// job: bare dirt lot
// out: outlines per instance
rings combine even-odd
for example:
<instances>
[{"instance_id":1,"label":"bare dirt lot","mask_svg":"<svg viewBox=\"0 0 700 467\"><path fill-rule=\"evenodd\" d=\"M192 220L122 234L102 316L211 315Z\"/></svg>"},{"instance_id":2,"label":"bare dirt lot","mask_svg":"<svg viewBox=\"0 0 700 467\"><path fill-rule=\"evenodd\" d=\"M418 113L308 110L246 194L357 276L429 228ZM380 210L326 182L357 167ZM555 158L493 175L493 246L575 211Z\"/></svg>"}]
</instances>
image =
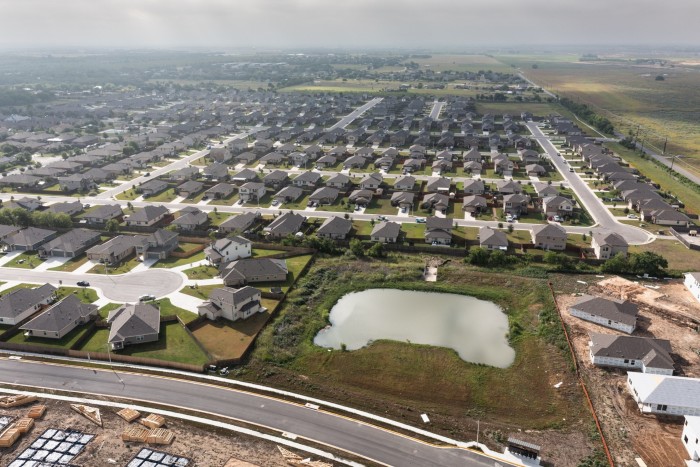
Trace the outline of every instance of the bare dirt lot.
<instances>
[{"instance_id":1,"label":"bare dirt lot","mask_svg":"<svg viewBox=\"0 0 700 467\"><path fill-rule=\"evenodd\" d=\"M600 332L617 335L616 331L573 317L567 313L568 308L578 297L571 294L561 294L557 298L565 322L569 327L581 370L601 422L612 453L618 465L637 465L634 458L641 457L649 467L683 466L687 454L681 445L682 418L642 415L626 389L626 374L623 370L596 368L590 362L588 346L590 332ZM588 285L587 293L630 300L639 306L639 327L633 335L666 339L671 342L675 361L680 374L696 377L700 376L700 338L695 330L700 316L700 308L680 282L652 284L653 289L615 276Z\"/></svg>"},{"instance_id":2,"label":"bare dirt lot","mask_svg":"<svg viewBox=\"0 0 700 467\"><path fill-rule=\"evenodd\" d=\"M47 400L40 401L48 407L43 419L37 420L32 430L20 438L13 447L0 449L0 465L7 466L47 428L73 429L96 435L83 451L73 460L72 464L86 467L107 465L124 466L144 447L190 458L192 462L189 467L222 467L233 458L259 466L286 466L287 464L273 443L222 431L216 432L176 420L166 419L166 428L174 432L175 438L172 444L168 446L150 445L145 443L123 442L120 435L129 424L115 414L117 409L101 408L103 427L99 427L81 415L71 410L67 402ZM0 409L0 416L23 417L32 405L7 409Z\"/></svg>"}]
</instances>

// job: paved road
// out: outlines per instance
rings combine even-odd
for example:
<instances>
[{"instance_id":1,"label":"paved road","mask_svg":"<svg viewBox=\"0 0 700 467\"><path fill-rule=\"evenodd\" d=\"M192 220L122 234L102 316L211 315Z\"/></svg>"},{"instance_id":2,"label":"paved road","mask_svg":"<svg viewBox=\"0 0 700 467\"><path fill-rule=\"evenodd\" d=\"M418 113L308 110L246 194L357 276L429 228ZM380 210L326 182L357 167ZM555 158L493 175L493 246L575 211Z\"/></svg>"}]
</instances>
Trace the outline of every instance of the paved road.
<instances>
[{"instance_id":1,"label":"paved road","mask_svg":"<svg viewBox=\"0 0 700 467\"><path fill-rule=\"evenodd\" d=\"M344 129L345 128L356 119L360 117L362 114L376 105L384 99L379 97L371 100L365 104L359 107L349 114L342 118L335 124L328 129L328 131L340 128Z\"/></svg>"},{"instance_id":2,"label":"paved road","mask_svg":"<svg viewBox=\"0 0 700 467\"><path fill-rule=\"evenodd\" d=\"M494 460L471 451L454 448L440 448L357 421L306 408L302 406L235 390L188 381L119 372L119 376L110 371L23 361L2 359L0 363L0 382L12 385L30 386L67 391L77 394L96 394L119 397L138 402L143 401L214 413L310 439L361 455L377 462L397 466L414 466L429 467L449 466L472 467L497 465Z\"/></svg>"},{"instance_id":3,"label":"paved road","mask_svg":"<svg viewBox=\"0 0 700 467\"><path fill-rule=\"evenodd\" d=\"M446 104L445 102L435 101L434 100L433 105L429 117L435 121L437 121L440 113Z\"/></svg>"},{"instance_id":4,"label":"paved road","mask_svg":"<svg viewBox=\"0 0 700 467\"><path fill-rule=\"evenodd\" d=\"M76 282L80 280L86 280L90 283L90 287L100 289L107 299L118 302L136 302L141 295L152 294L159 298L182 288L184 284L183 276L167 269L155 268L145 271L118 275L74 274L69 272L47 271L38 271L26 269L1 267L0 272L0 281L15 281L33 283L50 283L58 287L60 280L64 286L76 286Z\"/></svg>"},{"instance_id":5,"label":"paved road","mask_svg":"<svg viewBox=\"0 0 700 467\"><path fill-rule=\"evenodd\" d=\"M547 136L544 135L536 123L530 122L526 126L540 145L547 153L555 166L563 176L600 228L616 232L623 236L631 244L641 244L649 242L653 237L645 231L639 228L618 222L609 210L576 172L569 172L569 166L563 157L559 156L558 152Z\"/></svg>"}]
</instances>

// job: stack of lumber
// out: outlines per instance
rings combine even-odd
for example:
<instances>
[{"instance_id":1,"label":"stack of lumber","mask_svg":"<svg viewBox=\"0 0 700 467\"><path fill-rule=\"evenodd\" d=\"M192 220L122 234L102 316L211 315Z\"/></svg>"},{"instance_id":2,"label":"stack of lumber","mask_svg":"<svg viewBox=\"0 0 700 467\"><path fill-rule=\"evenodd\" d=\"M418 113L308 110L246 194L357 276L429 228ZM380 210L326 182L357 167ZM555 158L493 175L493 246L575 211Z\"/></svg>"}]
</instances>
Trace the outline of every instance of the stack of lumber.
<instances>
[{"instance_id":1,"label":"stack of lumber","mask_svg":"<svg viewBox=\"0 0 700 467\"><path fill-rule=\"evenodd\" d=\"M174 435L172 431L161 428L157 428L150 431L147 438L147 442L151 444L158 444L167 445L171 444L174 438Z\"/></svg>"},{"instance_id":2,"label":"stack of lumber","mask_svg":"<svg viewBox=\"0 0 700 467\"><path fill-rule=\"evenodd\" d=\"M161 416L156 414L151 414L144 418L139 421L140 423L149 428L153 429L162 427L165 423L165 419Z\"/></svg>"},{"instance_id":3,"label":"stack of lumber","mask_svg":"<svg viewBox=\"0 0 700 467\"><path fill-rule=\"evenodd\" d=\"M40 419L44 414L46 410L46 406L44 405L36 405L31 407L27 415L27 417L31 418L32 419Z\"/></svg>"},{"instance_id":4,"label":"stack of lumber","mask_svg":"<svg viewBox=\"0 0 700 467\"><path fill-rule=\"evenodd\" d=\"M5 430L0 436L0 447L6 448L7 447L11 447L17 440L21 435L20 430L16 428L14 424L13 424Z\"/></svg>"},{"instance_id":5,"label":"stack of lumber","mask_svg":"<svg viewBox=\"0 0 700 467\"><path fill-rule=\"evenodd\" d=\"M96 408L87 406L80 404L70 404L70 407L75 411L79 413L97 425L102 427L102 422L101 417L100 410Z\"/></svg>"},{"instance_id":6,"label":"stack of lumber","mask_svg":"<svg viewBox=\"0 0 700 467\"><path fill-rule=\"evenodd\" d=\"M126 408L117 412L116 414L127 422L130 423L137 419L141 416L140 412L137 411L133 409L127 408Z\"/></svg>"},{"instance_id":7,"label":"stack of lumber","mask_svg":"<svg viewBox=\"0 0 700 467\"><path fill-rule=\"evenodd\" d=\"M277 447L280 452L288 464L294 466L326 467L333 467L332 464L320 461L315 461L308 458L305 459L297 454L290 451L278 445Z\"/></svg>"},{"instance_id":8,"label":"stack of lumber","mask_svg":"<svg viewBox=\"0 0 700 467\"><path fill-rule=\"evenodd\" d=\"M21 418L14 424L14 428L18 429L22 434L27 433L33 427L34 423L34 419L26 417L22 418Z\"/></svg>"},{"instance_id":9,"label":"stack of lumber","mask_svg":"<svg viewBox=\"0 0 700 467\"><path fill-rule=\"evenodd\" d=\"M149 430L138 426L128 426L122 433L121 437L123 441L140 442L145 443L147 439L149 434Z\"/></svg>"},{"instance_id":10,"label":"stack of lumber","mask_svg":"<svg viewBox=\"0 0 700 467\"><path fill-rule=\"evenodd\" d=\"M28 404L37 400L35 396L24 395L20 395L8 396L0 397L0 407L7 408L19 406Z\"/></svg>"}]
</instances>

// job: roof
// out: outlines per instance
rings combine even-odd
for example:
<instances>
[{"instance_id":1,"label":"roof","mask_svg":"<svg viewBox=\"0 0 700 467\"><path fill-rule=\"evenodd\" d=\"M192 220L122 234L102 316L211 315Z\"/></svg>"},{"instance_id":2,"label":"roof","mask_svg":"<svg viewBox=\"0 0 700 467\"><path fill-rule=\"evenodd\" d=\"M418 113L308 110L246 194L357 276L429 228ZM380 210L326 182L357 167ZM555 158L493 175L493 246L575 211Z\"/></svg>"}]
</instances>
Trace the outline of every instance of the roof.
<instances>
[{"instance_id":1,"label":"roof","mask_svg":"<svg viewBox=\"0 0 700 467\"><path fill-rule=\"evenodd\" d=\"M340 234L347 235L351 231L352 227L352 221L339 216L334 216L326 219L316 232L322 234L330 235L335 234Z\"/></svg>"},{"instance_id":2,"label":"roof","mask_svg":"<svg viewBox=\"0 0 700 467\"><path fill-rule=\"evenodd\" d=\"M574 309L597 316L634 326L636 323L636 319L639 307L631 302L587 295L583 295L582 297L570 306L570 309Z\"/></svg>"},{"instance_id":3,"label":"roof","mask_svg":"<svg viewBox=\"0 0 700 467\"><path fill-rule=\"evenodd\" d=\"M321 176L318 172L314 172L308 171L301 174L294 179L294 181L313 183L316 183L321 177Z\"/></svg>"},{"instance_id":4,"label":"roof","mask_svg":"<svg viewBox=\"0 0 700 467\"><path fill-rule=\"evenodd\" d=\"M543 235L551 237L555 237L566 238L566 230L562 227L556 224L545 224L541 225L534 225L531 229L532 233L536 236Z\"/></svg>"},{"instance_id":5,"label":"roof","mask_svg":"<svg viewBox=\"0 0 700 467\"><path fill-rule=\"evenodd\" d=\"M453 220L450 218L442 218L434 216L426 218L426 230L440 229L445 230L451 230L453 226Z\"/></svg>"},{"instance_id":6,"label":"roof","mask_svg":"<svg viewBox=\"0 0 700 467\"><path fill-rule=\"evenodd\" d=\"M371 233L371 237L393 238L397 238L400 233L400 224L393 222L381 222L375 225Z\"/></svg>"},{"instance_id":7,"label":"roof","mask_svg":"<svg viewBox=\"0 0 700 467\"><path fill-rule=\"evenodd\" d=\"M185 213L173 221L173 224L178 225L201 225L205 223L209 220L207 213L197 210L196 212L192 211Z\"/></svg>"},{"instance_id":8,"label":"roof","mask_svg":"<svg viewBox=\"0 0 700 467\"><path fill-rule=\"evenodd\" d=\"M36 304L44 300L56 291L56 288L47 283L41 286L33 288L23 288L15 290L0 297L0 317L5 318L14 318L22 312L32 307Z\"/></svg>"},{"instance_id":9,"label":"roof","mask_svg":"<svg viewBox=\"0 0 700 467\"><path fill-rule=\"evenodd\" d=\"M221 223L219 227L223 227L227 229L236 230L245 230L260 216L259 212L253 212L249 211L232 217Z\"/></svg>"},{"instance_id":10,"label":"roof","mask_svg":"<svg viewBox=\"0 0 700 467\"><path fill-rule=\"evenodd\" d=\"M121 216L123 212L121 206L114 204L116 205L103 205L98 207L92 211L84 215L84 217L94 218L101 219L111 218Z\"/></svg>"},{"instance_id":11,"label":"roof","mask_svg":"<svg viewBox=\"0 0 700 467\"><path fill-rule=\"evenodd\" d=\"M447 178L439 177L429 177L425 188L430 191L435 190L449 190L451 183L451 179Z\"/></svg>"},{"instance_id":12,"label":"roof","mask_svg":"<svg viewBox=\"0 0 700 467\"><path fill-rule=\"evenodd\" d=\"M180 191L193 192L200 191L205 186L202 182L191 180L184 182L177 186L177 190Z\"/></svg>"},{"instance_id":13,"label":"roof","mask_svg":"<svg viewBox=\"0 0 700 467\"><path fill-rule=\"evenodd\" d=\"M249 286L244 286L244 287L237 289L229 287L216 288L211 291L209 295L209 302L217 308L221 308L226 305L232 306L238 309L238 303L249 299L261 293L259 289Z\"/></svg>"},{"instance_id":14,"label":"roof","mask_svg":"<svg viewBox=\"0 0 700 467\"><path fill-rule=\"evenodd\" d=\"M269 224L264 230L282 235L287 234L292 234L297 232L305 220L305 217L299 214L288 212L278 217Z\"/></svg>"},{"instance_id":15,"label":"roof","mask_svg":"<svg viewBox=\"0 0 700 467\"><path fill-rule=\"evenodd\" d=\"M672 351L670 341L663 339L658 339L639 337L591 333L591 351L594 356L618 358L639 360L644 362L645 366L657 368L674 369L674 364L671 355Z\"/></svg>"},{"instance_id":16,"label":"roof","mask_svg":"<svg viewBox=\"0 0 700 467\"><path fill-rule=\"evenodd\" d=\"M47 211L55 213L67 213L78 212L83 210L83 204L79 201L75 201L73 202L59 202L52 205L48 207Z\"/></svg>"},{"instance_id":17,"label":"roof","mask_svg":"<svg viewBox=\"0 0 700 467\"><path fill-rule=\"evenodd\" d=\"M138 186L140 190L161 191L167 189L168 185L166 182L158 179L152 179Z\"/></svg>"},{"instance_id":18,"label":"roof","mask_svg":"<svg viewBox=\"0 0 700 467\"><path fill-rule=\"evenodd\" d=\"M140 209L136 210L133 214L129 216L129 222L144 222L150 221L168 213L168 209L161 205L147 205Z\"/></svg>"},{"instance_id":19,"label":"roof","mask_svg":"<svg viewBox=\"0 0 700 467\"><path fill-rule=\"evenodd\" d=\"M246 258L233 261L224 266L222 272L222 277L226 283L229 277L237 277L243 280L255 276L265 276L288 272L286 260L282 259L258 258Z\"/></svg>"},{"instance_id":20,"label":"roof","mask_svg":"<svg viewBox=\"0 0 700 467\"><path fill-rule=\"evenodd\" d=\"M121 342L128 338L132 337L141 336L154 333L158 334L160 329L160 314L159 309L150 304L139 303L137 304L126 304L117 309L111 311L108 316L107 322L111 324L108 340L109 343L117 342Z\"/></svg>"},{"instance_id":21,"label":"roof","mask_svg":"<svg viewBox=\"0 0 700 467\"><path fill-rule=\"evenodd\" d=\"M490 245L508 247L508 241L505 232L499 230L495 230L490 227L482 227L479 231L479 239L480 245Z\"/></svg>"},{"instance_id":22,"label":"roof","mask_svg":"<svg viewBox=\"0 0 700 467\"><path fill-rule=\"evenodd\" d=\"M23 330L58 332L64 329L79 319L84 318L97 311L97 305L83 303L73 294L67 296L60 301L44 311L39 315L21 327Z\"/></svg>"},{"instance_id":23,"label":"roof","mask_svg":"<svg viewBox=\"0 0 700 467\"><path fill-rule=\"evenodd\" d=\"M43 242L52 237L56 234L56 231L46 229L42 229L34 227L29 227L14 234L7 239L6 243L10 245L24 245L31 246Z\"/></svg>"},{"instance_id":24,"label":"roof","mask_svg":"<svg viewBox=\"0 0 700 467\"><path fill-rule=\"evenodd\" d=\"M615 247L628 247L628 242L619 234L615 232L603 231L598 230L593 233L593 238L598 245L607 245Z\"/></svg>"},{"instance_id":25,"label":"roof","mask_svg":"<svg viewBox=\"0 0 700 467\"><path fill-rule=\"evenodd\" d=\"M71 251L73 252L97 242L99 240L100 236L99 232L86 229L78 228L67 232L64 234L48 242L41 246L42 250L48 251L56 249L66 251Z\"/></svg>"},{"instance_id":26,"label":"roof","mask_svg":"<svg viewBox=\"0 0 700 467\"><path fill-rule=\"evenodd\" d=\"M210 193L222 193L220 194L229 193L235 190L234 186L228 183L223 182L217 184L210 188L205 192Z\"/></svg>"},{"instance_id":27,"label":"roof","mask_svg":"<svg viewBox=\"0 0 700 467\"><path fill-rule=\"evenodd\" d=\"M684 377L632 372L628 372L628 378L642 403L649 404L656 404L674 406L679 406L700 409L700 379Z\"/></svg>"}]
</instances>

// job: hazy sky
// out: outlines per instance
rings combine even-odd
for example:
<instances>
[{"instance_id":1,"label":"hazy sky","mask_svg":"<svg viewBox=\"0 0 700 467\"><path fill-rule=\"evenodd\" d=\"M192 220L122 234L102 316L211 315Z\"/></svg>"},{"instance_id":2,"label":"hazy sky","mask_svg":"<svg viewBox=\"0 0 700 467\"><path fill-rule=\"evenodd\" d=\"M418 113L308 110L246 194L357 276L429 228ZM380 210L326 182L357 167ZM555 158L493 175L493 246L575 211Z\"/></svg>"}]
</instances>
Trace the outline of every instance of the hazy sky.
<instances>
[{"instance_id":1,"label":"hazy sky","mask_svg":"<svg viewBox=\"0 0 700 467\"><path fill-rule=\"evenodd\" d=\"M138 47L184 47L188 46L243 47L251 46L281 48L318 46L323 47L463 47L493 45L633 44L652 45L679 44L700 46L700 29L696 25L700 12L700 0L244 0L0 0L0 47L9 48L81 46Z\"/></svg>"}]
</instances>

